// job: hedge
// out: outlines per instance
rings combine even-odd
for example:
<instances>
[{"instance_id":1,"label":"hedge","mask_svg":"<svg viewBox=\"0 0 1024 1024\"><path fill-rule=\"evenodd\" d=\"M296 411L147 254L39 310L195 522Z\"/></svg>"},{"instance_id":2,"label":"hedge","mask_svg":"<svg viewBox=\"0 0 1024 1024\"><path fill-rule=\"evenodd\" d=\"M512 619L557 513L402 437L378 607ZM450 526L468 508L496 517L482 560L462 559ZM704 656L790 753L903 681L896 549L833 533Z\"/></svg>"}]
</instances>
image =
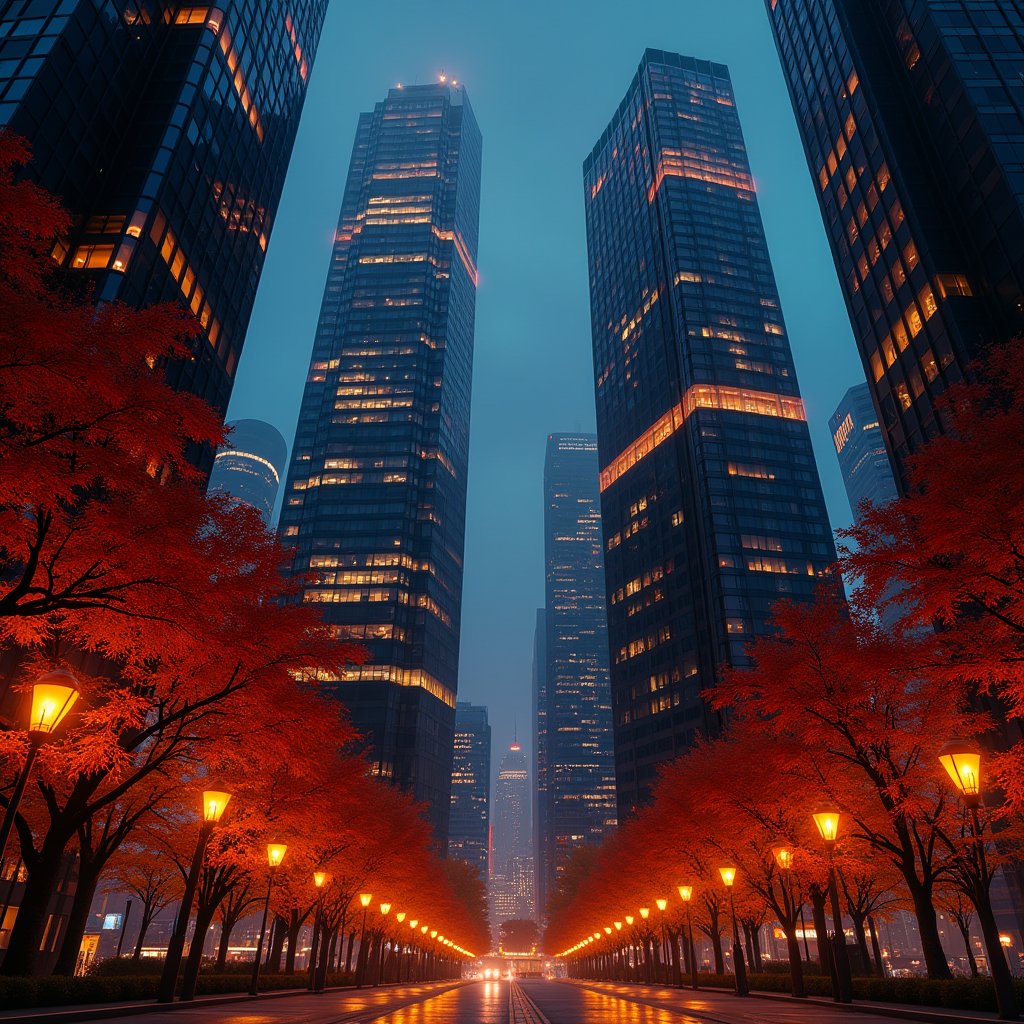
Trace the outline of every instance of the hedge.
<instances>
[{"instance_id":1,"label":"hedge","mask_svg":"<svg viewBox=\"0 0 1024 1024\"><path fill-rule=\"evenodd\" d=\"M116 1002L149 1001L155 999L160 976L151 974L138 976L109 976L96 972L83 977L50 976L25 978L0 976L0 1005L6 1009ZM197 988L199 995L242 993L248 991L250 976L247 972L215 975L200 975ZM260 991L306 988L308 975L302 972L294 974L271 973L260 976ZM333 987L350 983L350 975L334 974L328 977L328 985Z\"/></svg>"}]
</instances>

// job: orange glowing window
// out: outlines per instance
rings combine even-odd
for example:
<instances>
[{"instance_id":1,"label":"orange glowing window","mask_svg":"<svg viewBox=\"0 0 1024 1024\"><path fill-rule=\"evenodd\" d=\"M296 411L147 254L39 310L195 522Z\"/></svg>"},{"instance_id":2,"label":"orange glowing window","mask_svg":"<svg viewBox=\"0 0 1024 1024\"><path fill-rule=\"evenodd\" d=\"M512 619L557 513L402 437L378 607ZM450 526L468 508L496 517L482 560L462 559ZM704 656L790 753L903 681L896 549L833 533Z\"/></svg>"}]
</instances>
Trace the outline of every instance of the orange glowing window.
<instances>
[{"instance_id":1,"label":"orange glowing window","mask_svg":"<svg viewBox=\"0 0 1024 1024\"><path fill-rule=\"evenodd\" d=\"M474 286L479 284L479 276L469 251L459 233L451 231L444 231L434 226L433 233L442 240L453 242L457 253Z\"/></svg>"},{"instance_id":2,"label":"orange glowing window","mask_svg":"<svg viewBox=\"0 0 1024 1024\"><path fill-rule=\"evenodd\" d=\"M648 201L652 203L665 177L676 177L734 188L744 198L755 190L753 180L745 171L737 169L728 157L721 157L707 151L664 149L656 166L654 179L648 191Z\"/></svg>"},{"instance_id":3,"label":"orange glowing window","mask_svg":"<svg viewBox=\"0 0 1024 1024\"><path fill-rule=\"evenodd\" d=\"M853 95L856 91L859 85L859 79L855 70L851 70L850 74L847 80L847 89L849 94Z\"/></svg>"},{"instance_id":4,"label":"orange glowing window","mask_svg":"<svg viewBox=\"0 0 1024 1024\"><path fill-rule=\"evenodd\" d=\"M106 269L109 264L114 252L114 245L84 245L77 248L71 260L71 268L76 269Z\"/></svg>"}]
</instances>

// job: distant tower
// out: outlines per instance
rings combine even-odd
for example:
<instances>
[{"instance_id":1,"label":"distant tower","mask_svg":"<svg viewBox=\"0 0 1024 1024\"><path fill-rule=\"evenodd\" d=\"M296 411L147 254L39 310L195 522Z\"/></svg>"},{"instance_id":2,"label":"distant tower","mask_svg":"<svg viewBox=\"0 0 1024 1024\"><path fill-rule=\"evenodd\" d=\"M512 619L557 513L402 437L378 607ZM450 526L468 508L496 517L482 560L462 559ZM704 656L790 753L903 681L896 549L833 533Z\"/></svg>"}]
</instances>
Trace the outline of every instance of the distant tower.
<instances>
[{"instance_id":1,"label":"distant tower","mask_svg":"<svg viewBox=\"0 0 1024 1024\"><path fill-rule=\"evenodd\" d=\"M256 508L262 515L267 526L271 524L281 480L286 468L287 458L287 444L278 430L267 422L251 419L243 419L227 424L231 432L226 443L217 452L209 484L209 493L225 493Z\"/></svg>"},{"instance_id":2,"label":"distant tower","mask_svg":"<svg viewBox=\"0 0 1024 1024\"><path fill-rule=\"evenodd\" d=\"M867 500L876 505L884 505L897 497L897 488L885 446L884 439L872 401L869 386L864 382L849 389L830 420L830 427L852 514L858 520L860 502Z\"/></svg>"},{"instance_id":3,"label":"distant tower","mask_svg":"<svg viewBox=\"0 0 1024 1024\"><path fill-rule=\"evenodd\" d=\"M478 869L482 881L486 884L489 874L490 779L491 733L486 707L459 701L456 706L454 751L452 777L451 809L449 823L448 856L471 864Z\"/></svg>"},{"instance_id":4,"label":"distant tower","mask_svg":"<svg viewBox=\"0 0 1024 1024\"><path fill-rule=\"evenodd\" d=\"M608 639L597 437L590 434L557 434L548 435L544 472L545 608L538 620L545 632L535 643L535 657L544 661L536 666L535 720L539 735L535 751L537 779L537 882L540 912L568 858L579 845L599 842L616 821L616 804Z\"/></svg>"},{"instance_id":5,"label":"distant tower","mask_svg":"<svg viewBox=\"0 0 1024 1024\"><path fill-rule=\"evenodd\" d=\"M501 761L495 795L491 885L492 922L496 928L505 921L515 919L534 919L536 911L534 892L532 841L530 822L531 795L527 762L518 743L513 743Z\"/></svg>"}]
</instances>

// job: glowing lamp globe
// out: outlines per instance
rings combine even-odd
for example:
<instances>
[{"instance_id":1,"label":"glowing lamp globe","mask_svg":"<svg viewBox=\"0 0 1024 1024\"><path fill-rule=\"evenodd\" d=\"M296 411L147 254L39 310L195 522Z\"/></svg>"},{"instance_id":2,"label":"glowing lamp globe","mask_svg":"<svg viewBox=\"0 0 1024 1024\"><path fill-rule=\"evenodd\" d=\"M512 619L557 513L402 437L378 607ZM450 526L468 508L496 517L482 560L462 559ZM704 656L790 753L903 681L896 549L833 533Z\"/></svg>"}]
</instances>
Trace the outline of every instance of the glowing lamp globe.
<instances>
[{"instance_id":1,"label":"glowing lamp globe","mask_svg":"<svg viewBox=\"0 0 1024 1024\"><path fill-rule=\"evenodd\" d=\"M642 919L646 920L649 916L650 912L650 908L642 907L639 912Z\"/></svg>"},{"instance_id":2,"label":"glowing lamp globe","mask_svg":"<svg viewBox=\"0 0 1024 1024\"><path fill-rule=\"evenodd\" d=\"M361 893L359 896L359 900L361 905L364 909L368 907L372 900L372 894L368 893Z\"/></svg>"},{"instance_id":3,"label":"glowing lamp globe","mask_svg":"<svg viewBox=\"0 0 1024 1024\"><path fill-rule=\"evenodd\" d=\"M418 927L418 920L412 919L414 920L410 920L409 924L411 929L414 930Z\"/></svg>"},{"instance_id":4,"label":"glowing lamp globe","mask_svg":"<svg viewBox=\"0 0 1024 1024\"><path fill-rule=\"evenodd\" d=\"M421 933L425 935L428 931L428 927L427 925L423 925L420 929Z\"/></svg>"},{"instance_id":5,"label":"glowing lamp globe","mask_svg":"<svg viewBox=\"0 0 1024 1024\"><path fill-rule=\"evenodd\" d=\"M734 885L737 872L736 867L722 867L719 869L723 884L727 887L731 887Z\"/></svg>"},{"instance_id":6,"label":"glowing lamp globe","mask_svg":"<svg viewBox=\"0 0 1024 1024\"><path fill-rule=\"evenodd\" d=\"M786 846L774 846L771 850L772 855L778 867L782 870L789 870L793 867L794 854L792 849Z\"/></svg>"},{"instance_id":7,"label":"glowing lamp globe","mask_svg":"<svg viewBox=\"0 0 1024 1024\"><path fill-rule=\"evenodd\" d=\"M838 837L841 815L839 810L832 806L821 807L813 813L813 819L821 837L826 844L834 844Z\"/></svg>"},{"instance_id":8,"label":"glowing lamp globe","mask_svg":"<svg viewBox=\"0 0 1024 1024\"><path fill-rule=\"evenodd\" d=\"M622 922L620 921L615 921L614 924L616 931L620 931L622 927Z\"/></svg>"},{"instance_id":9,"label":"glowing lamp globe","mask_svg":"<svg viewBox=\"0 0 1024 1024\"><path fill-rule=\"evenodd\" d=\"M430 932L430 937L435 940L438 934L437 930L432 929Z\"/></svg>"},{"instance_id":10,"label":"glowing lamp globe","mask_svg":"<svg viewBox=\"0 0 1024 1024\"><path fill-rule=\"evenodd\" d=\"M396 919L399 923L403 923L406 917L407 916L405 912L396 912Z\"/></svg>"},{"instance_id":11,"label":"glowing lamp globe","mask_svg":"<svg viewBox=\"0 0 1024 1024\"><path fill-rule=\"evenodd\" d=\"M693 887L688 885L681 885L677 887L681 900L685 902L688 902L692 899Z\"/></svg>"},{"instance_id":12,"label":"glowing lamp globe","mask_svg":"<svg viewBox=\"0 0 1024 1024\"><path fill-rule=\"evenodd\" d=\"M656 899L656 905L659 911L663 913L666 910L668 903L667 899Z\"/></svg>"},{"instance_id":13,"label":"glowing lamp globe","mask_svg":"<svg viewBox=\"0 0 1024 1024\"><path fill-rule=\"evenodd\" d=\"M327 871L319 870L314 872L313 878L316 889L321 889L326 883L328 876Z\"/></svg>"},{"instance_id":14,"label":"glowing lamp globe","mask_svg":"<svg viewBox=\"0 0 1024 1024\"><path fill-rule=\"evenodd\" d=\"M626 923L628 926L632 926L635 918L631 915L626 915L625 918Z\"/></svg>"},{"instance_id":15,"label":"glowing lamp globe","mask_svg":"<svg viewBox=\"0 0 1024 1024\"><path fill-rule=\"evenodd\" d=\"M610 935L613 929L609 926L605 926L604 929L603 929L606 935Z\"/></svg>"},{"instance_id":16,"label":"glowing lamp globe","mask_svg":"<svg viewBox=\"0 0 1024 1024\"><path fill-rule=\"evenodd\" d=\"M50 735L60 724L79 698L79 685L75 676L66 670L56 670L40 676L32 686L32 694L30 720L28 730L35 738L40 739Z\"/></svg>"},{"instance_id":17,"label":"glowing lamp globe","mask_svg":"<svg viewBox=\"0 0 1024 1024\"><path fill-rule=\"evenodd\" d=\"M287 845L279 843L268 843L267 848L268 864L272 869L280 866L287 850Z\"/></svg>"},{"instance_id":18,"label":"glowing lamp globe","mask_svg":"<svg viewBox=\"0 0 1024 1024\"><path fill-rule=\"evenodd\" d=\"M218 791L203 791L203 817L205 822L215 824L219 822L231 798L230 793Z\"/></svg>"},{"instance_id":19,"label":"glowing lamp globe","mask_svg":"<svg viewBox=\"0 0 1024 1024\"><path fill-rule=\"evenodd\" d=\"M966 802L972 805L980 801L981 750L975 744L962 740L951 740L944 745L939 753L939 761Z\"/></svg>"}]
</instances>

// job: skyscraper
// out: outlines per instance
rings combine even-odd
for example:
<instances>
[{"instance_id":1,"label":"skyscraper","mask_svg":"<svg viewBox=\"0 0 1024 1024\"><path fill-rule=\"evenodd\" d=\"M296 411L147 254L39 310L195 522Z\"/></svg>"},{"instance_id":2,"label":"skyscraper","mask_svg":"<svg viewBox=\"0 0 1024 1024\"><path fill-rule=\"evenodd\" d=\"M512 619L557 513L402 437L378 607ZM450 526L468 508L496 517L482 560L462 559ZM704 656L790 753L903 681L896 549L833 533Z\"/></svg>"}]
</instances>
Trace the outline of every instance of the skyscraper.
<instances>
[{"instance_id":1,"label":"skyscraper","mask_svg":"<svg viewBox=\"0 0 1024 1024\"><path fill-rule=\"evenodd\" d=\"M544 609L538 609L536 615L532 670L532 744L534 775L532 811L533 829L533 854L535 866L535 893L537 910L542 919L545 912L547 893L544 875L544 845L547 832L547 804L548 776L547 753L548 745L547 722L547 693L546 618Z\"/></svg>"},{"instance_id":2,"label":"skyscraper","mask_svg":"<svg viewBox=\"0 0 1024 1024\"><path fill-rule=\"evenodd\" d=\"M97 300L142 305L176 299L193 312L203 328L192 355L167 369L173 385L196 393L225 414L278 205L328 0L225 0L215 7L158 0L113 0L101 5L88 0L42 3L32 0L0 0L0 124L27 138L33 149L32 175L61 198L74 217L74 228L53 253L66 268L93 276ZM214 453L196 453L196 460L209 470Z\"/></svg>"},{"instance_id":3,"label":"skyscraper","mask_svg":"<svg viewBox=\"0 0 1024 1024\"><path fill-rule=\"evenodd\" d=\"M530 813L531 799L528 765L518 742L511 745L500 763L495 793L492 854L490 886L493 924L496 928L506 921L516 919L531 919L535 918L534 875Z\"/></svg>"},{"instance_id":4,"label":"skyscraper","mask_svg":"<svg viewBox=\"0 0 1024 1024\"><path fill-rule=\"evenodd\" d=\"M543 829L537 838L539 888L546 899L571 852L583 843L597 843L616 820L616 806L607 623L601 519L597 438L593 435L551 434L547 440L544 476L545 541L544 692L538 695L535 717L545 722L544 735L537 751L538 793Z\"/></svg>"},{"instance_id":5,"label":"skyscraper","mask_svg":"<svg viewBox=\"0 0 1024 1024\"><path fill-rule=\"evenodd\" d=\"M287 445L277 428L260 420L244 419L227 424L231 430L228 440L216 453L208 487L209 493L222 492L251 505L261 513L267 526L271 523L281 481L287 463Z\"/></svg>"},{"instance_id":6,"label":"skyscraper","mask_svg":"<svg viewBox=\"0 0 1024 1024\"><path fill-rule=\"evenodd\" d=\"M491 729L488 721L487 708L460 701L456 706L450 819L448 843L448 856L471 864L478 869L482 881L486 884L489 874Z\"/></svg>"},{"instance_id":7,"label":"skyscraper","mask_svg":"<svg viewBox=\"0 0 1024 1024\"><path fill-rule=\"evenodd\" d=\"M829 423L851 510L856 520L861 502L866 500L877 505L883 505L897 497L895 482L878 420L867 383L861 383L849 389L832 416Z\"/></svg>"},{"instance_id":8,"label":"skyscraper","mask_svg":"<svg viewBox=\"0 0 1024 1024\"><path fill-rule=\"evenodd\" d=\"M295 550L292 572L315 578L304 587L303 600L316 605L341 639L365 643L371 659L336 681L335 689L370 744L373 770L427 803L438 846L446 847L459 648L482 140L463 87L447 83L393 89L359 122L298 424L280 522L281 537Z\"/></svg>"},{"instance_id":9,"label":"skyscraper","mask_svg":"<svg viewBox=\"0 0 1024 1024\"><path fill-rule=\"evenodd\" d=\"M1024 54L1020 4L1014 0L882 3L878 0L767 0L768 12L858 347L901 487L906 487L905 458L942 427L935 410L936 399L949 384L961 379L985 342L999 343L1024 329L1024 97L1020 75Z\"/></svg>"},{"instance_id":10,"label":"skyscraper","mask_svg":"<svg viewBox=\"0 0 1024 1024\"><path fill-rule=\"evenodd\" d=\"M745 665L745 643L767 630L772 602L810 597L829 569L835 552L727 67L648 49L619 109L584 165L601 492L619 819L646 798L658 764L685 751L699 732L713 733L719 725L700 697L726 664Z\"/></svg>"}]
</instances>

